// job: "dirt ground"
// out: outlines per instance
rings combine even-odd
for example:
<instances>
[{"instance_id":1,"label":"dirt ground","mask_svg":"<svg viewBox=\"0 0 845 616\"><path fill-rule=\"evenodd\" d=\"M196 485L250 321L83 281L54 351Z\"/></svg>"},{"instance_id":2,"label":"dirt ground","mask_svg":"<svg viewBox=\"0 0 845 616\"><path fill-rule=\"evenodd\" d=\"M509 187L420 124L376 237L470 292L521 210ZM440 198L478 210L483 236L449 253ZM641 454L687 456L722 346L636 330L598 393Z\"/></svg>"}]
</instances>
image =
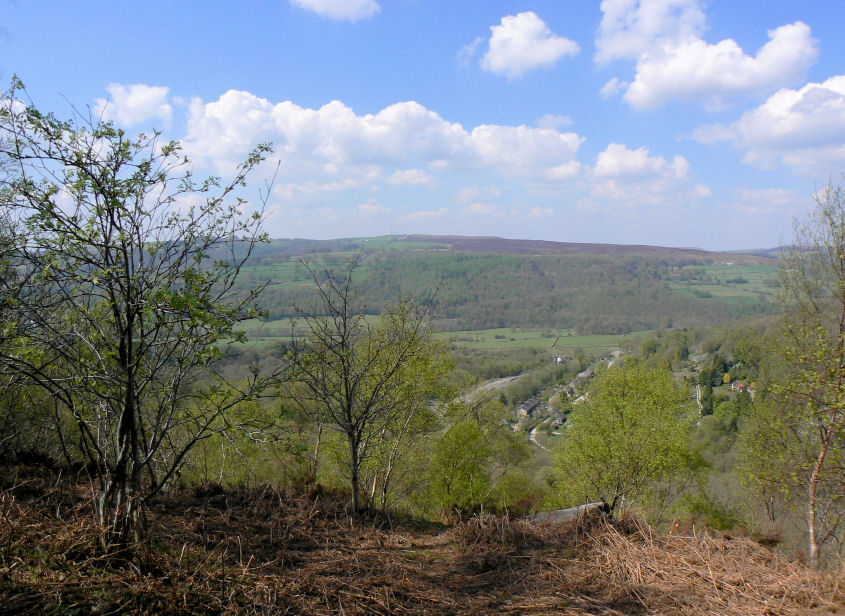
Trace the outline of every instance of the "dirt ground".
<instances>
[{"instance_id":1,"label":"dirt ground","mask_svg":"<svg viewBox=\"0 0 845 616\"><path fill-rule=\"evenodd\" d=\"M529 522L493 516L476 517L449 527L396 516L372 515L352 520L345 495L321 490L259 488L225 491L216 487L199 488L158 499L147 511L148 537L143 544L122 550L103 551L99 546L87 482L65 471L33 466L7 465L0 467L0 614L344 614L398 614L620 615L639 614L810 615L845 614L845 577L841 571L818 575L744 538L702 533L687 537L661 535L636 520L600 521L564 529L532 526Z\"/></svg>"}]
</instances>

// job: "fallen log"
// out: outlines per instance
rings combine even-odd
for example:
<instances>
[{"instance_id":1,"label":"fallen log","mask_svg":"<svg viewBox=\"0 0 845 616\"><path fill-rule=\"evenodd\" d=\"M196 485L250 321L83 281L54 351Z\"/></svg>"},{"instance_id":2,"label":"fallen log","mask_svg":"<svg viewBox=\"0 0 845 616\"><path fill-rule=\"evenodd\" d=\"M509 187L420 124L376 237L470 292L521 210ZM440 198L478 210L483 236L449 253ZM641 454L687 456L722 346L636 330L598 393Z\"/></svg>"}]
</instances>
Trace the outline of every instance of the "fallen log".
<instances>
[{"instance_id":1,"label":"fallen log","mask_svg":"<svg viewBox=\"0 0 845 616\"><path fill-rule=\"evenodd\" d=\"M589 519L597 519L605 515L610 515L610 506L602 501L585 504L570 508L547 511L541 511L526 517L526 520L537 525L566 525Z\"/></svg>"}]
</instances>

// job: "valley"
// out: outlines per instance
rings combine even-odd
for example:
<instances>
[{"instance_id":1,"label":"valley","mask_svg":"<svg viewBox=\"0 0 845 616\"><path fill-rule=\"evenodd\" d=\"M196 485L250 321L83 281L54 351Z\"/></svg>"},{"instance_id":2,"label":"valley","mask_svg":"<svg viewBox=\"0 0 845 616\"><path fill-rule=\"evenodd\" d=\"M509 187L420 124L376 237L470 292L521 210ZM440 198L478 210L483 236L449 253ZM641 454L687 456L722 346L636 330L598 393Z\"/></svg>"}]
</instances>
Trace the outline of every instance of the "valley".
<instances>
[{"instance_id":1,"label":"valley","mask_svg":"<svg viewBox=\"0 0 845 616\"><path fill-rule=\"evenodd\" d=\"M469 343L484 349L512 346L542 346L545 341L524 331L539 330L574 347L612 347L617 343L608 339L565 340L571 336L622 335L660 328L679 328L713 324L773 311L772 302L778 286L776 258L737 253L714 253L693 249L564 243L447 236L384 236L325 241L307 240L275 240L256 248L249 265L244 268L241 285L268 284L261 301L269 319L262 327L251 326L260 337L284 337L290 325L285 320L310 307L313 274L340 269L352 255L364 255L353 276L371 314L405 296L437 304L433 326L443 332L455 332L456 343Z\"/></svg>"}]
</instances>

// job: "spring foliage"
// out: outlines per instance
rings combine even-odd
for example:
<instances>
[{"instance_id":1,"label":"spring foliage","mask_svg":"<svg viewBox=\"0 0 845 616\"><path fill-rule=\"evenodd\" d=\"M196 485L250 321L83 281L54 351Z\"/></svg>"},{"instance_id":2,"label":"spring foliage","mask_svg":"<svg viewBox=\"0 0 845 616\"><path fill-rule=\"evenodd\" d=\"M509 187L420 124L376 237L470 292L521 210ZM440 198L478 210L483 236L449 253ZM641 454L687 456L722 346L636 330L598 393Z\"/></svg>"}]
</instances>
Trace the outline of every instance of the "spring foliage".
<instances>
[{"instance_id":1,"label":"spring foliage","mask_svg":"<svg viewBox=\"0 0 845 616\"><path fill-rule=\"evenodd\" d=\"M656 495L655 488L659 483L671 480L688 470L694 462L689 445L692 416L689 396L674 381L668 370L652 367L643 362L630 360L601 372L591 386L585 402L575 406L569 420L571 425L566 432L560 447L555 453L554 462L560 497L563 504L570 506L589 501L603 500L616 510L623 502L643 504Z\"/></svg>"},{"instance_id":2,"label":"spring foliage","mask_svg":"<svg viewBox=\"0 0 845 616\"><path fill-rule=\"evenodd\" d=\"M784 366L780 378L770 388L769 396L756 405L745 427L743 438L746 479L758 488L778 490L796 509L803 512L807 525L809 562L819 567L821 545L828 541L838 540L841 548L841 534L845 524L845 347L845 188L829 184L816 195L816 208L806 219L794 221L794 248L784 256L781 274L783 319L781 332L772 350Z\"/></svg>"},{"instance_id":3,"label":"spring foliage","mask_svg":"<svg viewBox=\"0 0 845 616\"><path fill-rule=\"evenodd\" d=\"M255 302L264 285L245 291L235 287L241 269L255 245L265 239L261 229L261 207L250 209L240 196L247 176L262 161L270 146L259 146L226 183L217 178L196 181L178 143L161 141L159 133L132 136L106 122L80 116L65 122L21 102L23 84L15 80L7 96L0 99L0 155L11 162L0 196L6 238L2 245L6 274L0 277L4 321L0 333L0 369L16 378L23 378L55 402L56 428L61 431L60 413L69 416L75 432L61 437L63 446L78 442L78 454L97 472L99 521L110 529L110 537L121 541L142 535L141 504L173 479L193 446L221 426L229 409L259 392L266 380L256 371L236 386L224 384L214 369L227 342L238 338L236 324L257 314Z\"/></svg>"}]
</instances>

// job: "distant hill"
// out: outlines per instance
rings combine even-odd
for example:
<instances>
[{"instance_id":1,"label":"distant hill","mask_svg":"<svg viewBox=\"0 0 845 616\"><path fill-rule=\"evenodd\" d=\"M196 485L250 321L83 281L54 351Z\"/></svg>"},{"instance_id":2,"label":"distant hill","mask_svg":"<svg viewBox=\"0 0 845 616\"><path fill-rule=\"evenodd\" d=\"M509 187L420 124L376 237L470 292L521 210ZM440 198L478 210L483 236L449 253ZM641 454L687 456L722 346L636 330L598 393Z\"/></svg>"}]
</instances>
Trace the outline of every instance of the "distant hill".
<instances>
[{"instance_id":1,"label":"distant hill","mask_svg":"<svg viewBox=\"0 0 845 616\"><path fill-rule=\"evenodd\" d=\"M679 248L642 245L630 245L562 242L539 240L508 239L495 237L478 236L407 235L400 238L397 242L418 242L447 245L455 252L525 255L590 254L619 255L683 255L705 257L715 254L698 248Z\"/></svg>"},{"instance_id":2,"label":"distant hill","mask_svg":"<svg viewBox=\"0 0 845 616\"><path fill-rule=\"evenodd\" d=\"M752 255L774 258L780 258L785 253L796 248L792 246L780 246L772 248L765 248L731 251L733 253Z\"/></svg>"},{"instance_id":3,"label":"distant hill","mask_svg":"<svg viewBox=\"0 0 845 616\"><path fill-rule=\"evenodd\" d=\"M711 324L771 311L773 292L777 285L777 258L756 254L711 252L699 249L649 246L577 243L460 236L405 235L327 240L282 239L260 246L244 272L243 283L272 282L261 300L274 320L295 314L294 306L310 307L314 285L305 263L317 270L342 270L352 255L365 255L355 281L373 312L403 297L430 298L435 292L439 308L437 325L444 330L483 329L501 327L525 327L563 329L585 334L615 334L660 327L686 327Z\"/></svg>"},{"instance_id":4,"label":"distant hill","mask_svg":"<svg viewBox=\"0 0 845 616\"><path fill-rule=\"evenodd\" d=\"M271 250L290 255L322 254L353 251L374 252L387 250L448 251L460 253L471 253L521 255L597 254L623 256L637 255L642 256L686 256L721 261L733 259L740 255L749 257L751 263L762 264L753 257L767 257L776 258L784 248L715 252L692 247L688 248L641 245L564 242L502 238L491 236L468 236L412 234L354 238L342 238L327 240L316 240L296 238L271 240Z\"/></svg>"}]
</instances>

